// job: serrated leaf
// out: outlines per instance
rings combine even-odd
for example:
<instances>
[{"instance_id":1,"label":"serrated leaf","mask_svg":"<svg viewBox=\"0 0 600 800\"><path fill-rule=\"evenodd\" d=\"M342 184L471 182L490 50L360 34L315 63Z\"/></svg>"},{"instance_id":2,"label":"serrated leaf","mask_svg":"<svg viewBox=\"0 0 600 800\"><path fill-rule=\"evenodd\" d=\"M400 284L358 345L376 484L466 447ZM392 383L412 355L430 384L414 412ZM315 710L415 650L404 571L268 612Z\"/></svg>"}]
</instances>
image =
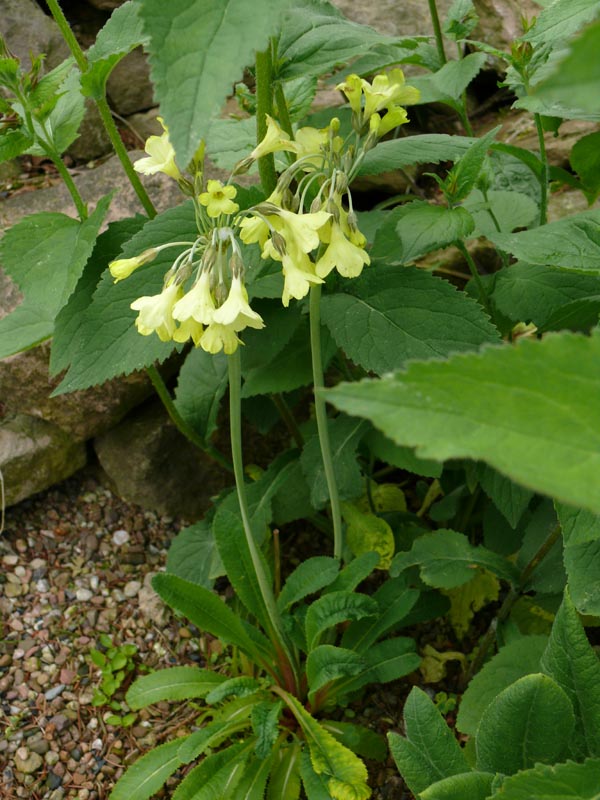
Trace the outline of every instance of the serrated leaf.
<instances>
[{"instance_id":1,"label":"serrated leaf","mask_svg":"<svg viewBox=\"0 0 600 800\"><path fill-rule=\"evenodd\" d=\"M318 591L334 581L339 572L340 564L337 559L324 556L317 556L305 560L289 575L282 588L277 601L277 605L282 612L290 608L293 604Z\"/></svg>"},{"instance_id":2,"label":"serrated leaf","mask_svg":"<svg viewBox=\"0 0 600 800\"><path fill-rule=\"evenodd\" d=\"M486 342L499 342L499 334L479 305L446 281L416 268L386 266L367 269L360 278L345 283L342 291L322 297L322 317L338 344L351 360L368 370L381 374L403 366L408 360L444 357L453 352L475 349Z\"/></svg>"},{"instance_id":3,"label":"serrated leaf","mask_svg":"<svg viewBox=\"0 0 600 800\"><path fill-rule=\"evenodd\" d=\"M223 353L211 354L199 348L195 348L188 355L179 373L174 403L178 411L188 424L190 424L203 440L207 441L217 428L217 418L221 401L228 384L227 358Z\"/></svg>"},{"instance_id":4,"label":"serrated leaf","mask_svg":"<svg viewBox=\"0 0 600 800\"><path fill-rule=\"evenodd\" d=\"M306 615L305 626L307 641L310 651L318 645L320 636L327 630L342 622L361 619L378 613L378 604L374 599L364 594L338 591L327 594L317 599L310 605Z\"/></svg>"},{"instance_id":5,"label":"serrated leaf","mask_svg":"<svg viewBox=\"0 0 600 800\"><path fill-rule=\"evenodd\" d=\"M13 159L25 152L30 148L32 141L25 131L17 128L3 129L0 133L0 162L8 161Z\"/></svg>"},{"instance_id":6,"label":"serrated leaf","mask_svg":"<svg viewBox=\"0 0 600 800\"><path fill-rule=\"evenodd\" d=\"M25 297L23 302L12 312L0 320L0 359L38 344L52 335L55 317L69 298L77 283L94 246L95 240L113 195L108 195L100 200L93 214L82 223L63 214L47 212L28 216L7 231L0 242L0 261L5 271L21 289Z\"/></svg>"},{"instance_id":7,"label":"serrated leaf","mask_svg":"<svg viewBox=\"0 0 600 800\"><path fill-rule=\"evenodd\" d=\"M537 17L535 23L531 28L522 38L526 41L530 41L536 45L559 42L574 35L587 23L594 19L600 12L600 7L597 0L554 0L549 9L543 9Z\"/></svg>"},{"instance_id":8,"label":"serrated leaf","mask_svg":"<svg viewBox=\"0 0 600 800\"><path fill-rule=\"evenodd\" d=\"M336 679L354 676L365 670L366 664L365 659L360 655L352 650L326 644L315 647L309 654L306 663L306 673L309 690L309 700L313 702L316 692Z\"/></svg>"},{"instance_id":9,"label":"serrated leaf","mask_svg":"<svg viewBox=\"0 0 600 800\"><path fill-rule=\"evenodd\" d=\"M488 465L478 464L476 468L477 479L488 496L494 503L497 509L502 513L514 530L533 497L533 493L514 483Z\"/></svg>"},{"instance_id":10,"label":"serrated leaf","mask_svg":"<svg viewBox=\"0 0 600 800\"><path fill-rule=\"evenodd\" d=\"M361 725L334 720L325 720L321 719L320 724L337 739L353 752L362 757L382 761L387 757L387 745L384 737L372 730Z\"/></svg>"},{"instance_id":11,"label":"serrated leaf","mask_svg":"<svg viewBox=\"0 0 600 800\"><path fill-rule=\"evenodd\" d=\"M254 52L263 49L267 44L269 37L277 31L286 3L279 0L262 0L249 4L244 0L220 0L216 3L205 0L177 0L167 5L161 0L146 0L140 7L139 12L150 40L148 47L150 58L152 78L159 103L170 133L170 138L182 168L188 164L208 131L211 117L218 113L231 89L232 84L239 79L244 68L253 62Z\"/></svg>"},{"instance_id":12,"label":"serrated leaf","mask_svg":"<svg viewBox=\"0 0 600 800\"><path fill-rule=\"evenodd\" d=\"M203 697L214 688L225 680L225 676L209 670L203 670L196 667L181 666L164 669L142 676L135 681L128 690L126 697L127 702L131 709L136 710L163 700L172 701Z\"/></svg>"},{"instance_id":13,"label":"serrated leaf","mask_svg":"<svg viewBox=\"0 0 600 800\"><path fill-rule=\"evenodd\" d=\"M474 187L478 179L485 162L488 150L500 128L496 127L483 136L477 139L457 161L445 179L445 183L449 189L453 202L459 202L465 199Z\"/></svg>"},{"instance_id":14,"label":"serrated leaf","mask_svg":"<svg viewBox=\"0 0 600 800\"><path fill-rule=\"evenodd\" d=\"M522 677L498 694L485 710L478 726L476 739L477 769L484 771L511 775L539 763L552 763L561 760L566 755L575 720L571 703L566 693L548 676L537 673Z\"/></svg>"},{"instance_id":15,"label":"serrated leaf","mask_svg":"<svg viewBox=\"0 0 600 800\"><path fill-rule=\"evenodd\" d=\"M574 707L576 723L570 746L571 753L579 759L583 756L600 754L600 661L589 643L568 591L565 590L563 601L554 621L548 645L541 659L541 671L553 678L566 693Z\"/></svg>"},{"instance_id":16,"label":"serrated leaf","mask_svg":"<svg viewBox=\"0 0 600 800\"><path fill-rule=\"evenodd\" d=\"M270 754L277 739L279 728L279 718L283 702L279 701L275 703L271 702L258 703L253 709L251 717L253 730L256 736L255 752L259 759L266 759Z\"/></svg>"},{"instance_id":17,"label":"serrated leaf","mask_svg":"<svg viewBox=\"0 0 600 800\"><path fill-rule=\"evenodd\" d=\"M549 334L541 341L523 341L516 346L490 347L481 353L455 356L444 362L412 363L406 371L379 380L340 385L326 392L328 399L344 412L365 416L397 443L417 447L417 455L441 460L464 457L483 460L512 479L531 489L552 495L565 502L600 512L600 434L597 423L600 393L597 365L600 358L600 336L587 337L566 334Z\"/></svg>"},{"instance_id":18,"label":"serrated leaf","mask_svg":"<svg viewBox=\"0 0 600 800\"><path fill-rule=\"evenodd\" d=\"M450 589L468 582L474 577L477 566L483 566L499 577L512 583L516 582L518 574L513 564L501 556L481 546L473 546L464 534L448 529L440 529L434 533L427 533L415 540L410 551L398 553L394 558L390 574L398 575L404 570L418 565L422 580L429 585L438 588Z\"/></svg>"},{"instance_id":19,"label":"serrated leaf","mask_svg":"<svg viewBox=\"0 0 600 800\"><path fill-rule=\"evenodd\" d=\"M261 686L260 681L248 676L243 675L227 679L218 683L216 686L212 687L210 691L206 696L206 702L210 705L220 703L231 698L243 698L251 696L257 693Z\"/></svg>"},{"instance_id":20,"label":"serrated leaf","mask_svg":"<svg viewBox=\"0 0 600 800\"><path fill-rule=\"evenodd\" d=\"M140 758L130 766L114 787L110 795L110 800L130 800L134 796L140 800L146 800L161 788L169 776L175 772L183 763L179 757L178 752L179 746L188 737L181 737L155 748Z\"/></svg>"},{"instance_id":21,"label":"serrated leaf","mask_svg":"<svg viewBox=\"0 0 600 800\"><path fill-rule=\"evenodd\" d=\"M77 69L73 68L57 90L58 98L47 115L44 115L44 126L34 118L33 125L39 137L47 140L50 134L51 144L57 152L62 154L78 136L78 131L85 112L85 106L80 84L81 75ZM26 151L34 155L47 156L46 149L35 143Z\"/></svg>"},{"instance_id":22,"label":"serrated leaf","mask_svg":"<svg viewBox=\"0 0 600 800\"><path fill-rule=\"evenodd\" d=\"M502 233L510 233L516 228L527 227L537 218L539 209L537 203L529 196L522 192L490 189L487 194L487 201L480 189L473 189L462 205L470 212L474 220L475 227L471 234L472 238L497 233L496 221Z\"/></svg>"},{"instance_id":23,"label":"serrated leaf","mask_svg":"<svg viewBox=\"0 0 600 800\"><path fill-rule=\"evenodd\" d=\"M362 511L354 505L349 503L341 503L342 514L347 526L346 535L347 544L354 556L358 556L366 552L377 552L380 559L378 565L378 569L389 569L395 546L393 531L386 521L372 513Z\"/></svg>"},{"instance_id":24,"label":"serrated leaf","mask_svg":"<svg viewBox=\"0 0 600 800\"><path fill-rule=\"evenodd\" d=\"M598 800L600 793L598 788L600 784L600 759L589 759L583 763L577 764L570 761L566 763L552 766L541 765L508 778L503 782L501 793L503 800L532 800L532 798L544 798L544 800Z\"/></svg>"},{"instance_id":25,"label":"serrated leaf","mask_svg":"<svg viewBox=\"0 0 600 800\"><path fill-rule=\"evenodd\" d=\"M540 635L522 637L502 647L482 668L471 680L461 700L456 723L457 730L474 737L484 711L498 694L504 689L526 675L538 672L541 657L547 645L548 637Z\"/></svg>"},{"instance_id":26,"label":"serrated leaf","mask_svg":"<svg viewBox=\"0 0 600 800\"><path fill-rule=\"evenodd\" d=\"M167 555L167 572L183 579L203 586L208 589L212 588L214 579L223 573L224 569L216 545L211 526L205 519L193 525L182 529L171 542Z\"/></svg>"},{"instance_id":27,"label":"serrated leaf","mask_svg":"<svg viewBox=\"0 0 600 800\"><path fill-rule=\"evenodd\" d=\"M228 788L227 800L264 800L266 787L274 756L273 751L266 758L250 757L249 761L246 765L242 776L239 782L233 787Z\"/></svg>"},{"instance_id":28,"label":"serrated leaf","mask_svg":"<svg viewBox=\"0 0 600 800\"><path fill-rule=\"evenodd\" d=\"M250 748L246 742L240 742L216 753L206 756L198 766L193 769L179 785L173 795L171 800L217 800L228 796L226 792L233 791L242 777L246 761L250 755Z\"/></svg>"},{"instance_id":29,"label":"serrated leaf","mask_svg":"<svg viewBox=\"0 0 600 800\"><path fill-rule=\"evenodd\" d=\"M216 748L221 742L225 741L235 733L249 726L249 717L252 710L243 710L233 719L225 722L218 717L198 730L189 735L181 745L179 749L179 757L186 763L196 759L209 748Z\"/></svg>"},{"instance_id":30,"label":"serrated leaf","mask_svg":"<svg viewBox=\"0 0 600 800\"><path fill-rule=\"evenodd\" d=\"M493 774L474 771L458 775L454 775L437 782L421 792L419 796L421 800L456 800L464 798L471 800L486 800L491 796L495 777Z\"/></svg>"},{"instance_id":31,"label":"serrated leaf","mask_svg":"<svg viewBox=\"0 0 600 800\"><path fill-rule=\"evenodd\" d=\"M419 688L413 687L404 706L404 718L406 738L395 733L388 733L388 741L392 755L401 775L413 794L417 795L439 780L469 771L469 766L459 745L445 721L429 697Z\"/></svg>"},{"instance_id":32,"label":"serrated leaf","mask_svg":"<svg viewBox=\"0 0 600 800\"><path fill-rule=\"evenodd\" d=\"M380 608L379 614L374 617L350 623L343 634L342 645L360 652L366 652L380 638L385 634L395 630L412 609L419 598L419 590L408 588L403 577L389 579L377 589L373 596Z\"/></svg>"},{"instance_id":33,"label":"serrated leaf","mask_svg":"<svg viewBox=\"0 0 600 800\"><path fill-rule=\"evenodd\" d=\"M446 161L454 161L462 156L476 140L475 138L443 134L419 134L381 142L374 148L367 153L358 171L358 175L373 175L395 169L400 169L417 164L435 164Z\"/></svg>"},{"instance_id":34,"label":"serrated leaf","mask_svg":"<svg viewBox=\"0 0 600 800\"><path fill-rule=\"evenodd\" d=\"M451 604L448 618L458 638L461 639L465 636L476 613L489 603L498 599L500 586L497 578L486 570L478 570L473 578L467 583L452 589L443 590L443 594L449 598Z\"/></svg>"},{"instance_id":35,"label":"serrated leaf","mask_svg":"<svg viewBox=\"0 0 600 800\"><path fill-rule=\"evenodd\" d=\"M571 599L580 613L600 616L600 582L597 578L600 574L600 515L562 504L557 504L556 509L561 524L564 546L564 564L568 577Z\"/></svg>"}]
</instances>

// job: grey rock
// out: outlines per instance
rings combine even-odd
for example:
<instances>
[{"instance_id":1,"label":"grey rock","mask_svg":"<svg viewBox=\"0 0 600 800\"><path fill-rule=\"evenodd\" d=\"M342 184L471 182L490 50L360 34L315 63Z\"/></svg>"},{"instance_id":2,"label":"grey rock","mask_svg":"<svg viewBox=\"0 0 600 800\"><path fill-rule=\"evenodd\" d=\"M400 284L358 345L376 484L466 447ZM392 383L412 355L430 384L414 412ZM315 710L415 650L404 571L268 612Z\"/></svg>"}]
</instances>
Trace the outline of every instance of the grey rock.
<instances>
[{"instance_id":1,"label":"grey rock","mask_svg":"<svg viewBox=\"0 0 600 800\"><path fill-rule=\"evenodd\" d=\"M14 416L9 416L0 422L0 468L3 474L5 487L6 503L9 506L58 482L67 478L86 463L86 451L84 445L75 441L65 432L51 423L37 418L21 414Z\"/></svg>"},{"instance_id":2,"label":"grey rock","mask_svg":"<svg viewBox=\"0 0 600 800\"><path fill-rule=\"evenodd\" d=\"M149 67L147 58L140 48L137 48L121 60L113 70L107 82L107 97L112 108L119 114L124 116L145 110L155 105Z\"/></svg>"},{"instance_id":3,"label":"grey rock","mask_svg":"<svg viewBox=\"0 0 600 800\"><path fill-rule=\"evenodd\" d=\"M127 119L127 123L132 130L138 137L142 144L152 135L161 135L163 131L161 126L157 119L160 114L159 108L155 107L143 112L132 114Z\"/></svg>"},{"instance_id":4,"label":"grey rock","mask_svg":"<svg viewBox=\"0 0 600 800\"><path fill-rule=\"evenodd\" d=\"M85 102L85 114L79 129L79 135L67 150L68 155L78 161L88 161L105 155L112 151L112 144L103 124L97 107L91 99L87 98Z\"/></svg>"},{"instance_id":5,"label":"grey rock","mask_svg":"<svg viewBox=\"0 0 600 800\"><path fill-rule=\"evenodd\" d=\"M30 52L37 54L45 54L45 67L51 70L69 56L69 50L60 33L58 27L51 17L47 16L34 0L0 0L0 18L2 22L2 33L12 53L23 61L23 65L26 70L30 64L29 57Z\"/></svg>"},{"instance_id":6,"label":"grey rock","mask_svg":"<svg viewBox=\"0 0 600 800\"><path fill-rule=\"evenodd\" d=\"M65 684L59 684L47 690L44 694L45 700L51 701L55 699L65 690L66 686Z\"/></svg>"},{"instance_id":7,"label":"grey rock","mask_svg":"<svg viewBox=\"0 0 600 800\"><path fill-rule=\"evenodd\" d=\"M19 748L15 754L14 760L16 768L19 772L26 774L32 774L41 768L44 762L42 757L38 754L34 752L28 752L26 748Z\"/></svg>"}]
</instances>

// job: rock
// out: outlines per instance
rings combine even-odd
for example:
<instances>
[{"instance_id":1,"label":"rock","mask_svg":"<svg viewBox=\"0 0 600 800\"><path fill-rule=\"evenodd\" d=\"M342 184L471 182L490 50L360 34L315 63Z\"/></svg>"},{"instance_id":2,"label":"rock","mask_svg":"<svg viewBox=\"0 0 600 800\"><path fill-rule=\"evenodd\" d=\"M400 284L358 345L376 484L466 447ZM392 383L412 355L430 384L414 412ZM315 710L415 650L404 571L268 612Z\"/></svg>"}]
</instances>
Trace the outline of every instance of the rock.
<instances>
[{"instance_id":1,"label":"rock","mask_svg":"<svg viewBox=\"0 0 600 800\"><path fill-rule=\"evenodd\" d=\"M121 546L129 541L130 536L128 532L124 529L120 529L113 532L112 539L113 543L117 545L117 546Z\"/></svg>"},{"instance_id":2,"label":"rock","mask_svg":"<svg viewBox=\"0 0 600 800\"><path fill-rule=\"evenodd\" d=\"M146 110L155 104L152 84L150 80L150 71L147 58L140 48L136 48L119 62L110 75L107 84L107 97L112 108L119 114L123 116Z\"/></svg>"},{"instance_id":3,"label":"rock","mask_svg":"<svg viewBox=\"0 0 600 800\"><path fill-rule=\"evenodd\" d=\"M102 122L97 105L88 97L85 102L85 114L79 129L79 135L66 151L75 161L88 161L108 154L112 149L112 144Z\"/></svg>"},{"instance_id":4,"label":"rock","mask_svg":"<svg viewBox=\"0 0 600 800\"><path fill-rule=\"evenodd\" d=\"M91 600L94 595L92 591L88 589L84 588L78 588L75 594L78 601L83 602L87 602Z\"/></svg>"},{"instance_id":5,"label":"rock","mask_svg":"<svg viewBox=\"0 0 600 800\"><path fill-rule=\"evenodd\" d=\"M32 774L42 767L44 763L43 758L37 753L31 752L25 747L21 747L17 749L14 758L14 762L17 770L22 773L27 774Z\"/></svg>"},{"instance_id":6,"label":"rock","mask_svg":"<svg viewBox=\"0 0 600 800\"><path fill-rule=\"evenodd\" d=\"M169 617L169 609L157 593L152 589L151 581L156 573L147 573L144 579L144 583L138 594L138 607L140 612L144 618L153 622L155 626L161 627L167 624Z\"/></svg>"},{"instance_id":7,"label":"rock","mask_svg":"<svg viewBox=\"0 0 600 800\"><path fill-rule=\"evenodd\" d=\"M0 466L4 477L6 505L11 505L54 484L67 478L86 463L86 453L85 446L71 438L67 433L51 423L44 420L22 414L4 418L0 423Z\"/></svg>"},{"instance_id":8,"label":"rock","mask_svg":"<svg viewBox=\"0 0 600 800\"><path fill-rule=\"evenodd\" d=\"M48 690L44 694L45 700L51 701L57 698L66 688L65 684L57 684L57 685Z\"/></svg>"},{"instance_id":9,"label":"rock","mask_svg":"<svg viewBox=\"0 0 600 800\"><path fill-rule=\"evenodd\" d=\"M34 0L0 0L0 17L2 21L2 33L12 53L23 61L24 68L28 69L30 62L29 58L30 52L37 54L45 54L45 67L48 71L56 66L69 56L69 50L60 33L58 27L51 17L47 16Z\"/></svg>"},{"instance_id":10,"label":"rock","mask_svg":"<svg viewBox=\"0 0 600 800\"><path fill-rule=\"evenodd\" d=\"M566 168L570 167L569 157L573 145L584 136L598 131L598 123L579 120L567 120L560 125L556 136L550 132L545 133L545 143L548 160L552 165ZM513 111L506 117L498 134L497 139L507 144L515 145L539 153L539 141L533 117L529 112Z\"/></svg>"},{"instance_id":11,"label":"rock","mask_svg":"<svg viewBox=\"0 0 600 800\"><path fill-rule=\"evenodd\" d=\"M153 135L161 135L163 131L162 127L158 121L158 116L160 116L160 111L158 106L147 111L133 114L126 119L128 123L140 139L142 143L148 138Z\"/></svg>"},{"instance_id":12,"label":"rock","mask_svg":"<svg viewBox=\"0 0 600 800\"><path fill-rule=\"evenodd\" d=\"M113 429L95 440L94 445L100 463L118 493L126 500L163 514L194 519L201 517L210 505L211 497L223 489L229 480L213 462L179 433L158 401L152 401L135 411Z\"/></svg>"},{"instance_id":13,"label":"rock","mask_svg":"<svg viewBox=\"0 0 600 800\"><path fill-rule=\"evenodd\" d=\"M132 580L125 585L123 589L123 593L125 597L132 598L136 596L139 592L142 586L141 582L136 580Z\"/></svg>"}]
</instances>

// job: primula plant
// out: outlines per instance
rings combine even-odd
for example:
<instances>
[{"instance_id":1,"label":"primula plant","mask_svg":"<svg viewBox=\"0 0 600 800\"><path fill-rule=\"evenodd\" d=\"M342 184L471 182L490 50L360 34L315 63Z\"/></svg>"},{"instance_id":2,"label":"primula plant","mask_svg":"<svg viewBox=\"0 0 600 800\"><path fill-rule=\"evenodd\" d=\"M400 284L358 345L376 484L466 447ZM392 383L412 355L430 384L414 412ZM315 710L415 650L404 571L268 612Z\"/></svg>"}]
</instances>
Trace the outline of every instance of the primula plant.
<instances>
[{"instance_id":1,"label":"primula plant","mask_svg":"<svg viewBox=\"0 0 600 800\"><path fill-rule=\"evenodd\" d=\"M23 291L24 302L0 322L0 357L53 338L51 370L62 375L60 394L145 368L177 427L236 482L217 498L205 517L178 533L153 587L171 608L231 649L219 669L182 665L142 676L126 692L132 712L159 701L191 701L199 709L193 730L138 757L113 787L111 800L147 800L168 782L174 799L364 800L373 795L366 764L387 757L383 731L343 720L343 708L362 699L364 688L405 677L439 683L451 661L459 665L436 706L415 686L388 744L408 789L426 800L552 797L593 800L600 780L600 665L581 621L596 626L600 617L600 280L598 131L574 143L569 170L549 163L545 138L566 119L598 121L600 76L581 67L600 44L600 2L548 2L507 53L477 38L477 3L456 0L443 21L429 0L434 36L396 39L346 20L328 0L176 0L129 0L117 9L84 54L56 0L46 0L73 56L47 75L39 58L27 69L3 43L0 155L45 154L65 179L79 217L44 213L22 220L0 242L2 265ZM112 196L103 197L90 214L60 156L76 136L86 97L92 97L145 212L101 228ZM141 44L149 54L162 131L146 141L146 156L130 163L105 98L106 79L125 53ZM499 124L475 130L467 92L490 58L502 66L503 89L513 106L532 114L536 151L503 141ZM286 427L285 445L264 469L244 463L241 422L265 434L280 420ZM178 184L183 202L158 215L139 178L159 172ZM395 170L404 177L406 192L375 202L359 182ZM549 222L553 191L568 189L588 201L588 210ZM312 111L314 95L324 82L338 90L339 107ZM231 455L214 445L227 389ZM419 133L431 107L445 109L447 132ZM217 113L240 78L236 92L244 114L224 120ZM462 747L437 708L454 716L457 696ZM168 358L180 367L173 392L160 367ZM232 591L228 603L214 591L215 579L226 577ZM300 560L292 569L281 542Z\"/></svg>"}]
</instances>

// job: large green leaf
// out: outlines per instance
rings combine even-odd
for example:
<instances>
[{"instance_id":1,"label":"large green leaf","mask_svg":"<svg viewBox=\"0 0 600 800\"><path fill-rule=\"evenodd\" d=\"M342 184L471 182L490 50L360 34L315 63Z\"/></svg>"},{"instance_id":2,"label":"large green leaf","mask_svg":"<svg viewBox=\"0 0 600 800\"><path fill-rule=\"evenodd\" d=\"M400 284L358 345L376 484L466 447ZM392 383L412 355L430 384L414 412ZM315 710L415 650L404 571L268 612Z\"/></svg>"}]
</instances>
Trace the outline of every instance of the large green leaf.
<instances>
[{"instance_id":1,"label":"large green leaf","mask_svg":"<svg viewBox=\"0 0 600 800\"><path fill-rule=\"evenodd\" d=\"M210 589L215 579L224 573L224 568L216 544L210 523L206 520L202 520L181 530L171 542L167 555L167 572L183 579Z\"/></svg>"},{"instance_id":2,"label":"large green leaf","mask_svg":"<svg viewBox=\"0 0 600 800\"><path fill-rule=\"evenodd\" d=\"M595 0L554 0L549 8L544 8L536 18L535 23L522 38L526 41L530 41L536 45L559 42L574 35L587 23L600 14L600 4Z\"/></svg>"},{"instance_id":3,"label":"large green leaf","mask_svg":"<svg viewBox=\"0 0 600 800\"><path fill-rule=\"evenodd\" d=\"M367 153L359 169L359 175L372 175L395 169L399 169L421 163L439 163L445 161L454 161L464 154L476 140L472 138L445 134L420 134L382 142Z\"/></svg>"},{"instance_id":4,"label":"large green leaf","mask_svg":"<svg viewBox=\"0 0 600 800\"><path fill-rule=\"evenodd\" d=\"M183 763L178 754L179 746L188 737L182 737L166 743L155 748L140 758L130 766L114 787L110 795L110 800L130 800L134 797L138 800L146 800L161 788L169 776L175 772Z\"/></svg>"},{"instance_id":5,"label":"large green leaf","mask_svg":"<svg viewBox=\"0 0 600 800\"><path fill-rule=\"evenodd\" d=\"M376 601L367 595L354 592L340 592L328 593L314 601L308 609L305 622L306 636L309 649L315 648L319 643L320 636L327 630L342 622L361 619L364 617L377 614L379 609Z\"/></svg>"},{"instance_id":6,"label":"large green leaf","mask_svg":"<svg viewBox=\"0 0 600 800\"><path fill-rule=\"evenodd\" d=\"M236 782L235 787L228 787L228 794L225 796L230 800L264 800L266 786L274 758L274 754L272 751L269 755L263 758L251 756L245 768L239 783Z\"/></svg>"},{"instance_id":7,"label":"large green leaf","mask_svg":"<svg viewBox=\"0 0 600 800\"><path fill-rule=\"evenodd\" d=\"M571 598L580 613L600 616L600 515L562 504L557 504L557 511L562 529L564 548L563 554L565 568L567 573Z\"/></svg>"},{"instance_id":8,"label":"large green leaf","mask_svg":"<svg viewBox=\"0 0 600 800\"><path fill-rule=\"evenodd\" d=\"M210 354L200 348L195 348L188 355L179 373L175 397L175 406L181 415L201 437L204 441L208 440L217 427L217 417L221 401L228 384L227 357L223 354Z\"/></svg>"},{"instance_id":9,"label":"large green leaf","mask_svg":"<svg viewBox=\"0 0 600 800\"><path fill-rule=\"evenodd\" d=\"M130 686L126 697L128 705L133 709L140 709L157 702L165 700L172 701L193 698L204 697L219 684L225 680L225 676L213 671L200 669L196 667L182 666L160 670L140 677Z\"/></svg>"},{"instance_id":10,"label":"large green leaf","mask_svg":"<svg viewBox=\"0 0 600 800\"><path fill-rule=\"evenodd\" d=\"M469 771L469 766L463 753L452 732L431 700L420 688L413 687L404 706L404 718L406 737L393 733L388 734L390 749L395 762L404 780L415 796L439 780Z\"/></svg>"},{"instance_id":11,"label":"large green leaf","mask_svg":"<svg viewBox=\"0 0 600 800\"><path fill-rule=\"evenodd\" d=\"M478 480L485 492L512 527L515 528L529 504L533 496L533 492L527 490L511 481L488 465L478 464L476 468L476 475Z\"/></svg>"},{"instance_id":12,"label":"large green leaf","mask_svg":"<svg viewBox=\"0 0 600 800\"><path fill-rule=\"evenodd\" d=\"M492 795L492 787L495 775L488 773L474 771L448 777L430 786L418 795L421 800L464 800L486 800Z\"/></svg>"},{"instance_id":13,"label":"large green leaf","mask_svg":"<svg viewBox=\"0 0 600 800\"><path fill-rule=\"evenodd\" d=\"M354 649L360 652L365 652L383 635L395 629L412 609L419 597L419 590L406 587L406 582L403 577L389 579L377 590L373 596L380 608L379 614L374 617L350 623L344 633L342 641L343 646Z\"/></svg>"},{"instance_id":14,"label":"large green leaf","mask_svg":"<svg viewBox=\"0 0 600 800\"><path fill-rule=\"evenodd\" d=\"M263 49L278 28L281 16L287 4L284 0L257 0L251 4L244 0L174 0L167 4L160 0L147 0L139 7L145 30L150 37L149 50L153 83L180 165L185 168L210 128L210 118L220 110L235 81L239 80L245 67L252 64L255 51Z\"/></svg>"},{"instance_id":15,"label":"large green leaf","mask_svg":"<svg viewBox=\"0 0 600 800\"><path fill-rule=\"evenodd\" d=\"M334 581L339 572L340 566L339 560L325 556L317 556L302 561L296 569L289 575L282 588L277 601L280 611L285 611L300 600L319 591Z\"/></svg>"},{"instance_id":16,"label":"large green leaf","mask_svg":"<svg viewBox=\"0 0 600 800\"><path fill-rule=\"evenodd\" d=\"M309 653L306 664L306 673L309 690L309 700L312 701L317 691L336 679L356 675L365 670L366 663L364 658L352 650L324 644L316 647Z\"/></svg>"},{"instance_id":17,"label":"large green leaf","mask_svg":"<svg viewBox=\"0 0 600 800\"><path fill-rule=\"evenodd\" d=\"M99 200L95 211L87 220L80 222L63 214L47 212L28 216L8 230L0 242L0 262L4 270L15 282L24 293L24 300L14 311L0 320L0 359L38 344L52 335L55 317L71 295L93 250L95 240L109 205L112 194Z\"/></svg>"},{"instance_id":18,"label":"large green leaf","mask_svg":"<svg viewBox=\"0 0 600 800\"><path fill-rule=\"evenodd\" d=\"M561 760L566 754L575 723L572 705L566 693L549 677L538 673L524 676L498 694L485 710L479 724L476 737L477 769L491 773L514 774L520 770L527 769L538 763L553 763Z\"/></svg>"},{"instance_id":19,"label":"large green leaf","mask_svg":"<svg viewBox=\"0 0 600 800\"><path fill-rule=\"evenodd\" d=\"M459 60L450 60L433 74L417 76L409 82L421 91L420 103L443 102L454 106L468 86L481 69L487 58L486 54L482 52L473 52Z\"/></svg>"},{"instance_id":20,"label":"large green leaf","mask_svg":"<svg viewBox=\"0 0 600 800\"><path fill-rule=\"evenodd\" d=\"M497 224L501 233L510 233L516 228L527 227L538 217L538 205L532 198L522 192L501 190L489 190L486 199L480 190L474 189L462 205L472 214L475 224L475 228L471 234L473 238L490 235L498 232Z\"/></svg>"},{"instance_id":21,"label":"large green leaf","mask_svg":"<svg viewBox=\"0 0 600 800\"><path fill-rule=\"evenodd\" d=\"M474 737L484 710L501 691L522 677L539 671L540 660L548 641L547 636L537 635L523 637L507 644L483 666L480 672L473 677L462 697L456 723L457 730Z\"/></svg>"},{"instance_id":22,"label":"large green leaf","mask_svg":"<svg viewBox=\"0 0 600 800\"><path fill-rule=\"evenodd\" d=\"M229 797L228 792L234 791L244 772L246 762L250 755L251 747L245 742L240 742L220 751L206 756L201 763L188 773L185 779L181 782L172 796L172 800L212 800ZM134 793L130 797L137 797Z\"/></svg>"},{"instance_id":23,"label":"large green leaf","mask_svg":"<svg viewBox=\"0 0 600 800\"><path fill-rule=\"evenodd\" d=\"M411 638L402 636L383 640L375 644L362 654L368 663L366 669L353 678L345 679L335 686L334 690L336 695L343 696L353 693L370 684L381 684L393 681L405 676L416 670L421 662L421 658L415 651L416 642Z\"/></svg>"},{"instance_id":24,"label":"large green leaf","mask_svg":"<svg viewBox=\"0 0 600 800\"><path fill-rule=\"evenodd\" d=\"M571 753L577 758L588 755L600 756L600 661L589 643L568 591L565 591L563 601L554 621L549 642L541 660L541 670L555 680L567 694L575 710L576 726L570 745Z\"/></svg>"},{"instance_id":25,"label":"large green leaf","mask_svg":"<svg viewBox=\"0 0 600 800\"><path fill-rule=\"evenodd\" d=\"M600 759L590 759L580 764L569 762L552 766L542 764L532 769L524 771L507 779L503 783L499 796L504 800L532 800L532 798L547 800L600 800Z\"/></svg>"},{"instance_id":26,"label":"large green leaf","mask_svg":"<svg viewBox=\"0 0 600 800\"><path fill-rule=\"evenodd\" d=\"M272 770L267 793L268 800L281 800L281 798L289 798L289 800L299 800L300 794L300 769L301 747L299 742L295 741L278 750L275 763Z\"/></svg>"},{"instance_id":27,"label":"large green leaf","mask_svg":"<svg viewBox=\"0 0 600 800\"><path fill-rule=\"evenodd\" d=\"M600 512L600 431L598 427L598 409L600 405L600 379L597 367L600 357L600 337L566 334L549 334L541 341L524 341L516 346L491 347L479 353L455 356L444 362L411 363L406 371L381 379L341 385L327 391L328 398L339 408L347 413L365 416L397 443L417 447L417 455L441 460L464 457L483 460L514 480L536 491L547 493L565 502Z\"/></svg>"},{"instance_id":28,"label":"large green leaf","mask_svg":"<svg viewBox=\"0 0 600 800\"><path fill-rule=\"evenodd\" d=\"M485 343L499 341L499 335L480 305L446 281L416 268L397 267L380 265L364 271L360 278L345 283L340 292L322 297L322 317L337 343L353 361L367 370L381 374L402 366L410 359L426 359L444 357L453 352L473 350Z\"/></svg>"}]
</instances>

